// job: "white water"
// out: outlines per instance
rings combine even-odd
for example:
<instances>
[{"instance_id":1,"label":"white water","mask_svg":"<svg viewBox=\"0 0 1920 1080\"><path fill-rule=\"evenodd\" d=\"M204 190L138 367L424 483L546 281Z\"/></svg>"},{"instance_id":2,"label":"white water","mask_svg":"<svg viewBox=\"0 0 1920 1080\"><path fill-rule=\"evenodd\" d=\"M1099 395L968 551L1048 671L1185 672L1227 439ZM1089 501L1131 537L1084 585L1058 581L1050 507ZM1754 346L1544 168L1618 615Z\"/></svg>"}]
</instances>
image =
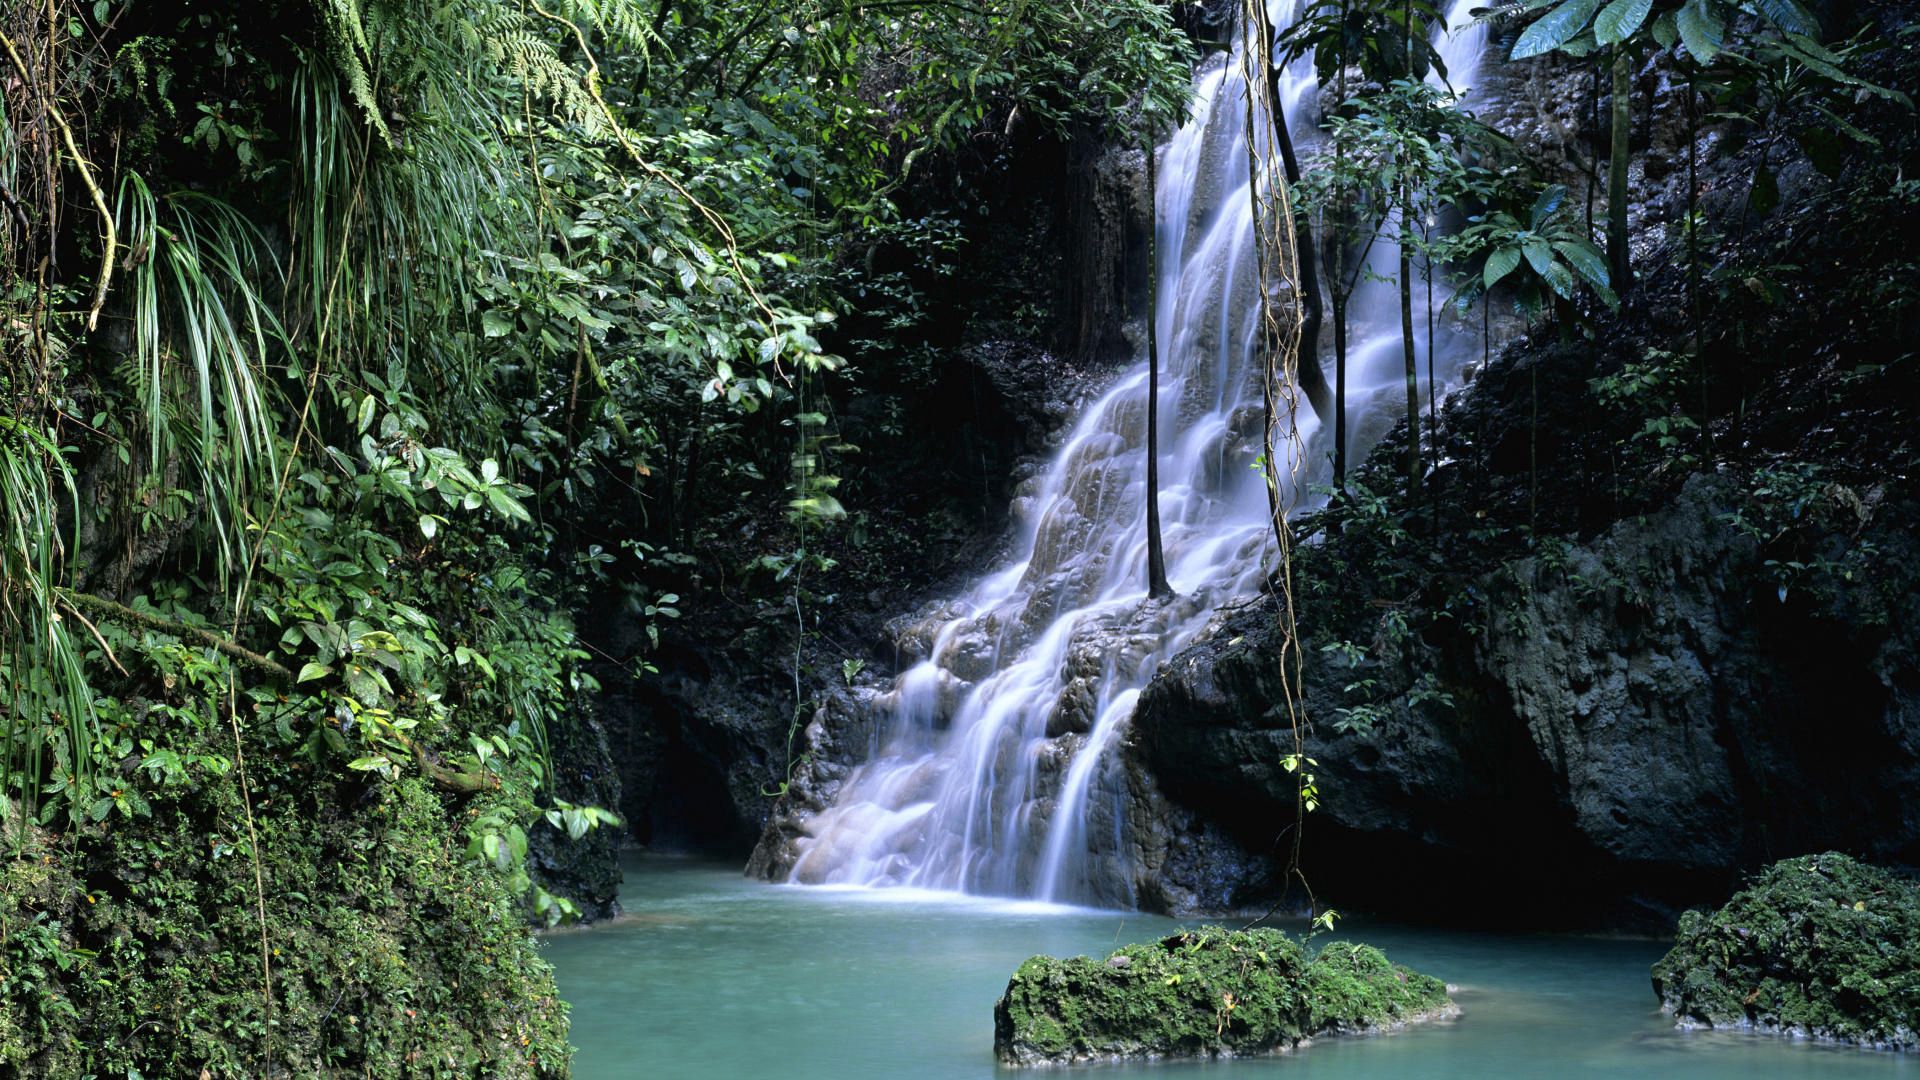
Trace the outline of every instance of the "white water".
<instances>
[{"instance_id":1,"label":"white water","mask_svg":"<svg viewBox=\"0 0 1920 1080\"><path fill-rule=\"evenodd\" d=\"M1246 90L1237 59L1215 54L1197 72L1194 114L1163 149L1156 215L1159 350L1160 508L1172 600L1146 599L1145 444L1148 374L1144 358L1084 411L1046 471L1015 504L1018 534L1014 557L904 636L903 648L922 658L875 701L890 718L871 758L849 774L833 804L806 823L789 880L798 883L929 889L1130 907L1134 884L1126 854L1126 792L1114 756L1140 693L1160 663L1194 638L1220 604L1256 592L1272 554L1264 483L1256 465L1262 442L1257 290L1248 163ZM1404 405L1397 301L1392 287L1370 282L1355 293L1349 354L1348 429L1354 460L1385 432ZM1302 151L1316 134L1302 118L1314 92L1310 57L1283 73L1283 101ZM1304 401L1298 419L1305 458L1295 464L1303 483L1325 481L1330 453ZM1470 83L1482 41L1472 28L1441 43L1454 86ZM1301 0L1270 0L1276 26L1290 22ZM1398 255L1389 243L1375 242L1370 263L1390 270ZM1456 0L1449 26L1464 22L1470 0ZM1457 363L1441 364L1442 385L1457 375Z\"/></svg>"}]
</instances>

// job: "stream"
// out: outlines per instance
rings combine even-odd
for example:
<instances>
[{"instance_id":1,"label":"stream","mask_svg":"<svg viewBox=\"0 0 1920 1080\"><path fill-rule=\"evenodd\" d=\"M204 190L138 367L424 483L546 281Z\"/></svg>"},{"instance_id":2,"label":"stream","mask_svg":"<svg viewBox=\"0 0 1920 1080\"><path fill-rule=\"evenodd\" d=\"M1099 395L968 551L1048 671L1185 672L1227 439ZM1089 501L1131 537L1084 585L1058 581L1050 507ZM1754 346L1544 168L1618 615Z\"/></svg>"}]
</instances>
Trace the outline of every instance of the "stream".
<instances>
[{"instance_id":1,"label":"stream","mask_svg":"<svg viewBox=\"0 0 1920 1080\"><path fill-rule=\"evenodd\" d=\"M948 1080L1015 1075L996 1066L992 1052L993 1006L1017 964L1034 953L1103 955L1122 944L1153 939L1185 924L1133 913L912 891L778 886L745 880L733 863L638 855L627 860L622 902L628 914L615 923L546 935L542 947L572 1008L575 1078L858 1080L877 1078ZM1693 1079L1920 1077L1920 1063L1905 1056L1770 1037L1676 1030L1657 1008L1646 973L1665 945L1652 941L1454 931L1349 921L1341 933L1381 946L1391 958L1456 984L1461 1018L1378 1037L1322 1040L1293 1055L1265 1059L1095 1067L1070 1073L1093 1077L1334 1078L1667 1077Z\"/></svg>"}]
</instances>

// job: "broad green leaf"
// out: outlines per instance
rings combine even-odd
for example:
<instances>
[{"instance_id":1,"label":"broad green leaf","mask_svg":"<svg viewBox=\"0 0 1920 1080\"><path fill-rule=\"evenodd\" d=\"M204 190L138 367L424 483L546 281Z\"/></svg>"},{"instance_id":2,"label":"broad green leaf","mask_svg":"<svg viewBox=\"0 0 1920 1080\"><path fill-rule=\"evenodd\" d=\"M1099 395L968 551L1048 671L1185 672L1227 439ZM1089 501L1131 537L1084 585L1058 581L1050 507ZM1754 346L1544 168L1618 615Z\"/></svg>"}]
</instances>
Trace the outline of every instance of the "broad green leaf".
<instances>
[{"instance_id":1,"label":"broad green leaf","mask_svg":"<svg viewBox=\"0 0 1920 1080\"><path fill-rule=\"evenodd\" d=\"M1562 241L1553 246L1561 256L1580 276L1596 287L1610 286L1609 272L1605 259L1591 243L1584 241Z\"/></svg>"},{"instance_id":2,"label":"broad green leaf","mask_svg":"<svg viewBox=\"0 0 1920 1080\"><path fill-rule=\"evenodd\" d=\"M1817 20L1794 0L1751 0L1751 7L1776 28L1786 33L1814 36L1821 32Z\"/></svg>"},{"instance_id":3,"label":"broad green leaf","mask_svg":"<svg viewBox=\"0 0 1920 1080\"><path fill-rule=\"evenodd\" d=\"M1517 247L1509 246L1497 249L1488 255L1483 272L1483 287L1489 290L1518 267L1521 260L1521 253Z\"/></svg>"},{"instance_id":4,"label":"broad green leaf","mask_svg":"<svg viewBox=\"0 0 1920 1080\"><path fill-rule=\"evenodd\" d=\"M359 404L357 420L357 428L360 433L368 432L374 418L377 404L372 394L365 395Z\"/></svg>"},{"instance_id":5,"label":"broad green leaf","mask_svg":"<svg viewBox=\"0 0 1920 1080\"><path fill-rule=\"evenodd\" d=\"M421 515L419 519L419 526L425 537L430 540L436 536L439 523L438 517L432 515Z\"/></svg>"},{"instance_id":6,"label":"broad green leaf","mask_svg":"<svg viewBox=\"0 0 1920 1080\"><path fill-rule=\"evenodd\" d=\"M1725 25L1719 14L1712 9L1709 0L1689 0L1676 14L1676 26L1681 40L1689 53L1698 64L1710 63L1721 49L1724 39Z\"/></svg>"},{"instance_id":7,"label":"broad green leaf","mask_svg":"<svg viewBox=\"0 0 1920 1080\"><path fill-rule=\"evenodd\" d=\"M499 466L497 460L488 457L481 462L481 478L487 484L492 484L497 478L499 474Z\"/></svg>"},{"instance_id":8,"label":"broad green leaf","mask_svg":"<svg viewBox=\"0 0 1920 1080\"><path fill-rule=\"evenodd\" d=\"M1553 250L1547 241L1539 239L1529 239L1521 247L1527 261L1536 273L1544 277L1548 276L1550 269L1554 264Z\"/></svg>"},{"instance_id":9,"label":"broad green leaf","mask_svg":"<svg viewBox=\"0 0 1920 1080\"><path fill-rule=\"evenodd\" d=\"M1510 59L1519 60L1547 53L1559 47L1584 29L1594 13L1599 0L1564 0L1558 6L1528 27L1519 37L1510 55Z\"/></svg>"},{"instance_id":10,"label":"broad green leaf","mask_svg":"<svg viewBox=\"0 0 1920 1080\"><path fill-rule=\"evenodd\" d=\"M296 679L296 683L309 681L332 674L332 670L330 666L314 662L307 662L301 669Z\"/></svg>"},{"instance_id":11,"label":"broad green leaf","mask_svg":"<svg viewBox=\"0 0 1920 1080\"><path fill-rule=\"evenodd\" d=\"M1555 261L1549 261L1541 272L1542 277L1557 295L1570 300L1574 295L1575 281L1572 272L1562 263Z\"/></svg>"},{"instance_id":12,"label":"broad green leaf","mask_svg":"<svg viewBox=\"0 0 1920 1080\"><path fill-rule=\"evenodd\" d=\"M495 511L503 517L524 522L532 520L530 514L523 505L498 488L489 488L486 494L487 500Z\"/></svg>"},{"instance_id":13,"label":"broad green leaf","mask_svg":"<svg viewBox=\"0 0 1920 1080\"><path fill-rule=\"evenodd\" d=\"M1656 43L1663 49L1670 49L1679 41L1674 12L1665 12L1655 19L1651 28L1651 33Z\"/></svg>"},{"instance_id":14,"label":"broad green leaf","mask_svg":"<svg viewBox=\"0 0 1920 1080\"><path fill-rule=\"evenodd\" d=\"M1562 204L1566 195L1565 185L1552 184L1543 188L1530 210L1530 229L1539 230L1545 222Z\"/></svg>"},{"instance_id":15,"label":"broad green leaf","mask_svg":"<svg viewBox=\"0 0 1920 1080\"><path fill-rule=\"evenodd\" d=\"M356 759L348 764L348 768L360 771L378 771L391 767L391 761L384 755L368 755Z\"/></svg>"},{"instance_id":16,"label":"broad green leaf","mask_svg":"<svg viewBox=\"0 0 1920 1080\"><path fill-rule=\"evenodd\" d=\"M514 330L514 319L512 313L491 309L482 312L482 327L484 336L488 338L504 337Z\"/></svg>"},{"instance_id":17,"label":"broad green leaf","mask_svg":"<svg viewBox=\"0 0 1920 1080\"><path fill-rule=\"evenodd\" d=\"M1596 41L1603 46L1624 41L1633 35L1645 21L1652 9L1652 0L1612 0L1595 18L1594 26Z\"/></svg>"}]
</instances>

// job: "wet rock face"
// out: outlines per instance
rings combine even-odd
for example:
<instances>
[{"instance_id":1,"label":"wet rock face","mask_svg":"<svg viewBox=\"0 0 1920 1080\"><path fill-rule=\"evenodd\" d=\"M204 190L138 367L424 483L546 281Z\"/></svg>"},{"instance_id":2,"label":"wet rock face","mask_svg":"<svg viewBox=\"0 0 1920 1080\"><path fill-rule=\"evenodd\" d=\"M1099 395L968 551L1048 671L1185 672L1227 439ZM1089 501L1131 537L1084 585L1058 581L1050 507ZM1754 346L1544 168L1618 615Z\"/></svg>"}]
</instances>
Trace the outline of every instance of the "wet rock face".
<instances>
[{"instance_id":1,"label":"wet rock face","mask_svg":"<svg viewBox=\"0 0 1920 1080\"><path fill-rule=\"evenodd\" d=\"M1384 1030L1454 1013L1441 981L1393 964L1373 947L1333 941L1309 959L1295 940L1275 930L1230 931L1207 926L1158 941L1124 947L1104 959L1035 957L1020 965L995 1011L995 1055L1007 1066L1038 1066L1153 1058L1251 1056L1289 1051L1311 1037Z\"/></svg>"},{"instance_id":2,"label":"wet rock face","mask_svg":"<svg viewBox=\"0 0 1920 1080\"><path fill-rule=\"evenodd\" d=\"M1920 884L1836 853L1784 860L1770 867L1716 912L1688 911L1680 921L1675 947L1654 967L1651 982L1664 1010L1685 1027L1731 1028L1791 1034L1887 1049L1920 1048Z\"/></svg>"},{"instance_id":3,"label":"wet rock face","mask_svg":"<svg viewBox=\"0 0 1920 1080\"><path fill-rule=\"evenodd\" d=\"M1778 595L1751 541L1724 523L1731 495L1716 480L1695 479L1667 512L1629 520L1559 555L1522 559L1478 582L1486 601L1467 625L1432 632L1360 674L1407 681L1429 675L1453 704L1399 698L1368 733L1339 733L1332 722L1355 675L1307 641L1305 753L1317 760L1322 806L1307 822L1308 865L1322 897L1429 916L1469 913L1498 895L1512 917L1548 925L1611 924L1663 930L1677 907L1723 896L1733 874L1785 851L1843 847L1901 864L1920 861L1920 810L1902 795L1920 785L1920 636L1909 619L1883 623L1860 615L1869 585L1826 599ZM1253 877L1203 875L1203 860L1173 858L1184 837L1204 836L1237 867L1285 865L1279 839L1293 822L1296 779L1280 762L1294 751L1293 733L1270 707L1281 700L1272 614L1251 608L1225 619L1208 638L1169 662L1143 697L1128 745L1146 852L1168 852L1141 892L1171 909L1252 891ZM1895 566L1913 554L1906 528L1890 518L1880 539ZM1396 883L1411 873L1428 883L1415 896Z\"/></svg>"},{"instance_id":4,"label":"wet rock face","mask_svg":"<svg viewBox=\"0 0 1920 1080\"><path fill-rule=\"evenodd\" d=\"M541 822L529 830L528 862L531 873L550 892L574 902L583 923L614 917L619 914L618 891L622 878L617 856L622 829L611 826L598 828L577 839L570 839L565 831ZM565 731L549 732L554 796L577 805L612 809L621 805L620 779L612 760L603 725L594 705L577 705Z\"/></svg>"}]
</instances>

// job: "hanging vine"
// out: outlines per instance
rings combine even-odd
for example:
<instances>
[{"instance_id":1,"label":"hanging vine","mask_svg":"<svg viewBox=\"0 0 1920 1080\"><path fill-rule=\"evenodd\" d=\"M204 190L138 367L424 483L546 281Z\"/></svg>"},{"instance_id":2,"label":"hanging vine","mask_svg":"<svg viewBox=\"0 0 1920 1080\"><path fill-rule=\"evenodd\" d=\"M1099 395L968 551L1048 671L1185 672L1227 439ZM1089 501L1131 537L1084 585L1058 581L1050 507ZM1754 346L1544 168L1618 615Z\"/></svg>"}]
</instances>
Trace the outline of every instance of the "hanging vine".
<instances>
[{"instance_id":1,"label":"hanging vine","mask_svg":"<svg viewBox=\"0 0 1920 1080\"><path fill-rule=\"evenodd\" d=\"M1333 911L1319 912L1302 865L1304 819L1320 801L1312 759L1305 755L1304 738L1309 724L1303 701L1304 657L1300 640L1293 580L1291 515L1306 453L1298 422L1303 316L1301 269L1293 208L1275 127L1285 121L1278 107L1272 45L1275 35L1263 2L1245 0L1240 67L1246 90L1246 136L1255 249L1260 328L1257 347L1262 351L1263 444L1261 457L1277 559L1270 583L1278 610L1280 644L1276 659L1293 751L1281 764L1295 777L1296 822L1291 829L1286 876L1305 890L1316 925L1331 925Z\"/></svg>"}]
</instances>

